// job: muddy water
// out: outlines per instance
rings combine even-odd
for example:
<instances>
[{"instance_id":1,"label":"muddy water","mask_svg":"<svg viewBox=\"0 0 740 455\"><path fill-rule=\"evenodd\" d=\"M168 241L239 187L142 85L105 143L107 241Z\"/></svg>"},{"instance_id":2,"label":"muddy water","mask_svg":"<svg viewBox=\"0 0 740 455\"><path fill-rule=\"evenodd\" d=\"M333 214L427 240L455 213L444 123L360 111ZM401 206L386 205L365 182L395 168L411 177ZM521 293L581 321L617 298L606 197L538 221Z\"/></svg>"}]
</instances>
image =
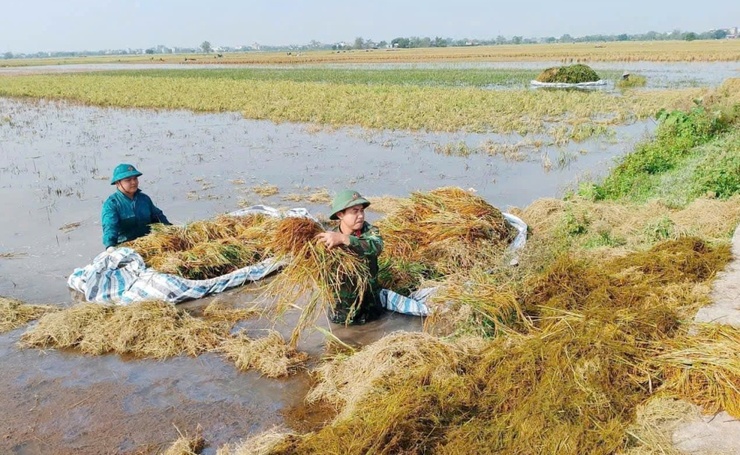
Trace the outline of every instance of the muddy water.
<instances>
[{"instance_id":1,"label":"muddy water","mask_svg":"<svg viewBox=\"0 0 740 455\"><path fill-rule=\"evenodd\" d=\"M5 100L0 102L0 294L31 302L71 305L76 297L66 288L66 278L74 268L87 264L102 248L99 216L102 203L112 190L108 180L111 169L119 162L132 162L142 171L141 186L176 224L206 218L250 204L262 203L284 208L302 206L317 214L327 214L327 205L285 200L289 194L309 194L323 188L333 192L350 185L368 196L408 196L410 192L450 185L472 188L497 207L523 206L538 198L558 195L581 177L603 173L616 157L630 148L653 127L648 123L623 127L614 138L537 151L521 162L481 155L451 157L435 153L435 146L463 141L474 147L488 139L513 143L521 138L481 135L392 132L371 133L356 129L317 132L307 126L243 120L238 114L206 114L91 108L58 103ZM88 357L76 353L18 348L21 329L0 336L0 409L3 419L0 453L99 453L154 452L178 437L176 428L190 433L200 424L212 454L221 445L280 424L299 426L286 417L286 411L301 403L309 382L304 373L285 380L262 379L254 372L242 373L215 354L159 362L123 359L117 356ZM390 315L361 328L333 328L340 339L357 344L368 343L394 330L420 330L420 319L399 315ZM306 335L300 347L318 358L324 346L320 332ZM246 305L255 297L253 286L215 297ZM278 194L262 198L253 189L267 184L278 186ZM267 321L249 321L243 328L254 334L268 327ZM208 304L209 298L183 305L195 310ZM276 328L287 335L291 320ZM549 171L542 161L556 164Z\"/></svg>"}]
</instances>

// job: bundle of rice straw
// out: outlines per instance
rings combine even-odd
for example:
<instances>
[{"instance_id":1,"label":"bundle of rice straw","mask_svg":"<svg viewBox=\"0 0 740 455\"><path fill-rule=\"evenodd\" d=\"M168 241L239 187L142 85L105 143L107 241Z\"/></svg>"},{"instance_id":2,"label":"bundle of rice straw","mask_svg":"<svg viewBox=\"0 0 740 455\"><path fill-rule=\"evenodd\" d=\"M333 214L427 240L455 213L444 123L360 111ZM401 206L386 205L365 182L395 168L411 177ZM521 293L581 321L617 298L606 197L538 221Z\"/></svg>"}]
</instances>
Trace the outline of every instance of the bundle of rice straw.
<instances>
[{"instance_id":1,"label":"bundle of rice straw","mask_svg":"<svg viewBox=\"0 0 740 455\"><path fill-rule=\"evenodd\" d=\"M319 380L306 398L309 403L324 399L341 410L337 419L352 415L356 406L375 390L382 390L409 374L422 368L431 367L434 375L441 377L453 377L457 375L457 369L468 350L454 344L424 333L402 332L394 332L347 358L338 358L333 361L325 363L314 371Z\"/></svg>"},{"instance_id":2,"label":"bundle of rice straw","mask_svg":"<svg viewBox=\"0 0 740 455\"><path fill-rule=\"evenodd\" d=\"M259 214L253 214L245 216L234 216L224 215L211 220L198 221L182 226L154 225L152 232L148 235L127 243L132 248L140 254L147 265L161 272L178 275L191 279L205 279L219 276L258 262L264 258L271 231L277 222L275 218Z\"/></svg>"},{"instance_id":3,"label":"bundle of rice straw","mask_svg":"<svg viewBox=\"0 0 740 455\"><path fill-rule=\"evenodd\" d=\"M205 351L215 348L228 335L228 326L220 323L211 324L196 318L166 302L158 301L146 301L126 306L111 306L87 303L74 306L65 310L43 316L35 327L23 334L21 339L26 345L38 347L76 348L87 354L99 355L110 352L148 358L160 359L185 353L192 356L196 356Z\"/></svg>"},{"instance_id":4,"label":"bundle of rice straw","mask_svg":"<svg viewBox=\"0 0 740 455\"><path fill-rule=\"evenodd\" d=\"M664 351L652 359L653 363L664 371L664 390L670 391L685 399L701 406L705 412L713 414L723 410L740 419L740 328L727 325L707 324L699 324L697 334L667 340L660 349Z\"/></svg>"},{"instance_id":5,"label":"bundle of rice straw","mask_svg":"<svg viewBox=\"0 0 740 455\"><path fill-rule=\"evenodd\" d=\"M194 436L180 433L180 437L165 451L163 455L195 455L200 454L205 447L205 440L202 435L202 430L199 425Z\"/></svg>"},{"instance_id":6,"label":"bundle of rice straw","mask_svg":"<svg viewBox=\"0 0 740 455\"><path fill-rule=\"evenodd\" d=\"M507 224L501 212L480 197L459 188L444 187L427 192L414 192L409 199L400 201L396 209L385 218L376 223L384 239L383 263L389 275L382 278L382 286L399 291L412 290L422 279L437 278L470 268L478 264L493 263L515 236L515 229Z\"/></svg>"},{"instance_id":7,"label":"bundle of rice straw","mask_svg":"<svg viewBox=\"0 0 740 455\"><path fill-rule=\"evenodd\" d=\"M299 367L308 359L308 355L289 346L279 332L270 330L266 337L254 339L250 338L243 334L238 335L223 342L219 349L230 360L235 361L237 368L242 371L246 371L252 368L259 370L263 375L272 378L284 377L296 372Z\"/></svg>"},{"instance_id":8,"label":"bundle of rice straw","mask_svg":"<svg viewBox=\"0 0 740 455\"><path fill-rule=\"evenodd\" d=\"M316 242L315 236L324 230L319 223L306 218L285 218L279 222L269 249L277 259L289 261L281 273L266 287L264 296L275 299L275 312L278 316L291 308L300 308L301 312L298 322L291 336L290 345L295 346L302 330L315 322L316 318L334 303L343 285L348 282L357 289L359 295L357 304L362 301L362 294L368 285L369 271L365 261L353 253L343 248L328 249L321 243ZM308 300L301 308L298 304L302 298Z\"/></svg>"}]
</instances>

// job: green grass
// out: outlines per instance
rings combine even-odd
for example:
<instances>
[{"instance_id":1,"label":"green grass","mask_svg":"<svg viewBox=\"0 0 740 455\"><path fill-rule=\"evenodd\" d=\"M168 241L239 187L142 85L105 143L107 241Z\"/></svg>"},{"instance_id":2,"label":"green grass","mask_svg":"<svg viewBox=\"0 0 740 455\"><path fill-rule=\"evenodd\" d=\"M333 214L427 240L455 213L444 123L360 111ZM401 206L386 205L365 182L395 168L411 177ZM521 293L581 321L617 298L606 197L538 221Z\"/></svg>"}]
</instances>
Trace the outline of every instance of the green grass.
<instances>
[{"instance_id":1,"label":"green grass","mask_svg":"<svg viewBox=\"0 0 740 455\"><path fill-rule=\"evenodd\" d=\"M740 192L740 131L734 123L735 119L725 117L718 111L712 111L698 106L688 111L663 112L658 115L660 123L655 139L639 145L634 152L624 157L601 184L585 190L580 194L597 199L624 199L636 202L643 202L653 198L659 198L672 205L682 205L700 196L726 198Z\"/></svg>"}]
</instances>

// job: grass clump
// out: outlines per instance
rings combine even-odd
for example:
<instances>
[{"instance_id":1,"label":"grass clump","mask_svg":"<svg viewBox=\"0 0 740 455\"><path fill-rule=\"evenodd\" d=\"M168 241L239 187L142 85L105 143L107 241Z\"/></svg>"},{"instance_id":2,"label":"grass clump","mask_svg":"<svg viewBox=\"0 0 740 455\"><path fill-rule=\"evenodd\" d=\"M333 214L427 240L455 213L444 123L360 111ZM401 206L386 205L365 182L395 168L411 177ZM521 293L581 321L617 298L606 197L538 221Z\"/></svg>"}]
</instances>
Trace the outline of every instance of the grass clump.
<instances>
[{"instance_id":1,"label":"grass clump","mask_svg":"<svg viewBox=\"0 0 740 455\"><path fill-rule=\"evenodd\" d=\"M309 357L306 353L299 352L287 344L279 332L271 330L266 337L254 339L250 338L243 334L227 339L218 349L225 354L226 358L235 362L238 370L245 371L254 368L266 377L273 378L284 377L294 373L302 366Z\"/></svg>"},{"instance_id":2,"label":"grass clump","mask_svg":"<svg viewBox=\"0 0 740 455\"><path fill-rule=\"evenodd\" d=\"M582 64L575 64L573 65L547 68L535 78L538 82L549 83L573 83L594 82L600 80L599 76L593 69L586 65Z\"/></svg>"},{"instance_id":3,"label":"grass clump","mask_svg":"<svg viewBox=\"0 0 740 455\"><path fill-rule=\"evenodd\" d=\"M55 307L46 305L35 305L27 304L19 300L0 296L0 333L15 329L48 313L59 310Z\"/></svg>"},{"instance_id":4,"label":"grass clump","mask_svg":"<svg viewBox=\"0 0 740 455\"><path fill-rule=\"evenodd\" d=\"M708 97L706 101L696 100L692 108L684 110L661 110L656 116L660 123L654 140L642 143L636 150L625 157L602 183L596 186L591 193L596 199L615 199L624 198L643 201L655 194L669 190L683 192L682 201L690 200L703 195L726 198L736 194L740 188L740 159L738 155L740 135L735 127L740 119L740 104L736 103L737 96L731 89L740 85L735 79L730 79Z\"/></svg>"},{"instance_id":5,"label":"grass clump","mask_svg":"<svg viewBox=\"0 0 740 455\"><path fill-rule=\"evenodd\" d=\"M75 348L87 354L100 355L110 352L144 358L162 359L183 354L194 356L216 347L227 336L228 328L222 324L209 324L196 318L166 302L156 301L147 301L126 306L113 306L85 303L42 317L37 325L23 334L21 340L24 345L41 348Z\"/></svg>"}]
</instances>

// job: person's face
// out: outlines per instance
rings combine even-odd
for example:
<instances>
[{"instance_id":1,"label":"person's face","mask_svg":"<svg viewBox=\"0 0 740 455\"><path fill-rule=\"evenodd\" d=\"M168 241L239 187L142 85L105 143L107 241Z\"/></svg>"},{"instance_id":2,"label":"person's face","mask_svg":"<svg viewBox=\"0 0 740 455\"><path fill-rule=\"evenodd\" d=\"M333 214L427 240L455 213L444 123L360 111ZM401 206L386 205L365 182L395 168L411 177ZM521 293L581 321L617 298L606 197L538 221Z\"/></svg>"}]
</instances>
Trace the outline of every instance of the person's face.
<instances>
[{"instance_id":1,"label":"person's face","mask_svg":"<svg viewBox=\"0 0 740 455\"><path fill-rule=\"evenodd\" d=\"M120 191L127 195L131 198L138 189L139 183L138 176L134 176L117 181L116 185Z\"/></svg>"},{"instance_id":2,"label":"person's face","mask_svg":"<svg viewBox=\"0 0 740 455\"><path fill-rule=\"evenodd\" d=\"M346 234L356 231L362 228L365 218L365 209L361 204L356 206L350 207L341 212L336 215L340 220L340 230Z\"/></svg>"}]
</instances>

